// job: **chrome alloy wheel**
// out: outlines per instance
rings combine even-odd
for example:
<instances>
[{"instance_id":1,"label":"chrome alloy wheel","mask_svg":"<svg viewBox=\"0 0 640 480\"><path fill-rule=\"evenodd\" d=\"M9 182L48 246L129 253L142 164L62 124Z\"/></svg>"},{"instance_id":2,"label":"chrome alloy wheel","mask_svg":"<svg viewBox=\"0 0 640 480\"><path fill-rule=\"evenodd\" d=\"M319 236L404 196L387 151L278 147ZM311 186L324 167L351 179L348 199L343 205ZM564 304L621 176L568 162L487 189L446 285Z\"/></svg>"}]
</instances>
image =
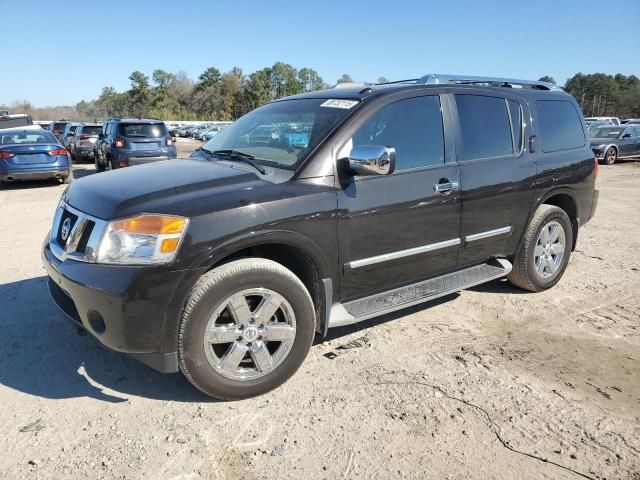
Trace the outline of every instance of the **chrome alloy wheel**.
<instances>
[{"instance_id":1,"label":"chrome alloy wheel","mask_svg":"<svg viewBox=\"0 0 640 480\"><path fill-rule=\"evenodd\" d=\"M546 279L554 276L562 264L563 259L565 255L566 241L565 232L563 227L558 221L552 221L543 226L536 243L534 254L534 263L536 275Z\"/></svg>"},{"instance_id":2,"label":"chrome alloy wheel","mask_svg":"<svg viewBox=\"0 0 640 480\"><path fill-rule=\"evenodd\" d=\"M242 381L260 378L279 366L288 355L295 339L296 329L295 315L290 305L280 294L265 288L256 288L237 292L223 301L208 320L204 336L204 348L207 359L212 367L223 376L230 379Z\"/></svg>"}]
</instances>

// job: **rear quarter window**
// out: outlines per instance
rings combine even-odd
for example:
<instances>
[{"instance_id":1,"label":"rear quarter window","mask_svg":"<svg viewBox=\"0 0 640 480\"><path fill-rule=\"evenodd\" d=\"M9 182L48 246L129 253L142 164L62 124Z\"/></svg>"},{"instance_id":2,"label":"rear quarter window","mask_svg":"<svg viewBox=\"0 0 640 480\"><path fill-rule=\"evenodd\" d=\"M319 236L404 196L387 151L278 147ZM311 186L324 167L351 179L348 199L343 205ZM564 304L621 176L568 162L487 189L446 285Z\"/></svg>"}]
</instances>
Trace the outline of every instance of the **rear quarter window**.
<instances>
[{"instance_id":1,"label":"rear quarter window","mask_svg":"<svg viewBox=\"0 0 640 480\"><path fill-rule=\"evenodd\" d=\"M579 114L573 103L562 100L537 100L536 105L538 113L538 118L541 148L543 152L547 153L565 150L580 148L585 145L585 136Z\"/></svg>"}]
</instances>

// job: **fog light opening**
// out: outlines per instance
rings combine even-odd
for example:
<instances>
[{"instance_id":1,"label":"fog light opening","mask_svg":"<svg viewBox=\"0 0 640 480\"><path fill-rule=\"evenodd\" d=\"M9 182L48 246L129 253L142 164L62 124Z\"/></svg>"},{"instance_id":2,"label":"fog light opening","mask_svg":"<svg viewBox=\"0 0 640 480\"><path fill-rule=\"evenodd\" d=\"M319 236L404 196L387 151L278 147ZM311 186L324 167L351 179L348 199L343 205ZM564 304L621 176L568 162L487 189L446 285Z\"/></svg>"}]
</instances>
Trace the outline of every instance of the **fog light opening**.
<instances>
[{"instance_id":1,"label":"fog light opening","mask_svg":"<svg viewBox=\"0 0 640 480\"><path fill-rule=\"evenodd\" d=\"M101 335L106 331L106 325L102 316L98 312L94 310L90 310L87 315L89 323L92 329L96 334Z\"/></svg>"}]
</instances>

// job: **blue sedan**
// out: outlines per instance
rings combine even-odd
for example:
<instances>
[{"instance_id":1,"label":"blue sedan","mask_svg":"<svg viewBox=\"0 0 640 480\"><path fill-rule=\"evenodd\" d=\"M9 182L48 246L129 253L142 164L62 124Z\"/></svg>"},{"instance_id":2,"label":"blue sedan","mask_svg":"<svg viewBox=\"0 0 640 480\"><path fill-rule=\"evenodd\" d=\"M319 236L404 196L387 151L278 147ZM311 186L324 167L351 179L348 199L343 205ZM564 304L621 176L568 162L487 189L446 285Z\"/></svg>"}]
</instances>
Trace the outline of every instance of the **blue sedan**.
<instances>
[{"instance_id":1,"label":"blue sedan","mask_svg":"<svg viewBox=\"0 0 640 480\"><path fill-rule=\"evenodd\" d=\"M60 145L57 139L51 132L35 126L4 129L0 129L0 181L7 182L18 180L47 179L57 179L66 184L71 182L73 178L70 157L66 149Z\"/></svg>"}]
</instances>

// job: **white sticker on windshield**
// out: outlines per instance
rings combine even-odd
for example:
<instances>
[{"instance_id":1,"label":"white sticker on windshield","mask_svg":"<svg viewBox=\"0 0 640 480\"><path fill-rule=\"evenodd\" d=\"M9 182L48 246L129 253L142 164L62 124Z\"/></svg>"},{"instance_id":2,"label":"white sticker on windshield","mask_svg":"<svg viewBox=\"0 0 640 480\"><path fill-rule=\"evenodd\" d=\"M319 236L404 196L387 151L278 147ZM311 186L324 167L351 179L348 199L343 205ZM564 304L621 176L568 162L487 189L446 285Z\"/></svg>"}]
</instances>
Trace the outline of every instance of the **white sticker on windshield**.
<instances>
[{"instance_id":1,"label":"white sticker on windshield","mask_svg":"<svg viewBox=\"0 0 640 480\"><path fill-rule=\"evenodd\" d=\"M360 102L352 100L331 99L326 101L319 106L323 107L336 108L345 109L349 109Z\"/></svg>"}]
</instances>

